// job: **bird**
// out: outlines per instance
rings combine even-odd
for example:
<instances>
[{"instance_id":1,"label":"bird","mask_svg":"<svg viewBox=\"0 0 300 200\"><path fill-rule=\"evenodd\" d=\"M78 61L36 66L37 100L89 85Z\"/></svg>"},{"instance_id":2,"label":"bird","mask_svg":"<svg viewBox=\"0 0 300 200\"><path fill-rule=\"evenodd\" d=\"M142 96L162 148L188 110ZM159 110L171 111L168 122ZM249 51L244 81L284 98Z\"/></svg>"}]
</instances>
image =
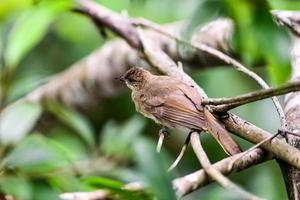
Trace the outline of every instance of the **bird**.
<instances>
[{"instance_id":1,"label":"bird","mask_svg":"<svg viewBox=\"0 0 300 200\"><path fill-rule=\"evenodd\" d=\"M228 131L223 126L219 120L205 107L201 103L204 98L196 89L194 86L185 83L178 79L169 76L159 75L155 75L140 67L132 67L122 75L118 79L126 83L127 87L133 90L131 94L136 110L146 117L151 119L164 127L173 128L183 128L188 129L191 131L209 131L227 154L232 155L242 152L239 145L235 142Z\"/></svg>"}]
</instances>

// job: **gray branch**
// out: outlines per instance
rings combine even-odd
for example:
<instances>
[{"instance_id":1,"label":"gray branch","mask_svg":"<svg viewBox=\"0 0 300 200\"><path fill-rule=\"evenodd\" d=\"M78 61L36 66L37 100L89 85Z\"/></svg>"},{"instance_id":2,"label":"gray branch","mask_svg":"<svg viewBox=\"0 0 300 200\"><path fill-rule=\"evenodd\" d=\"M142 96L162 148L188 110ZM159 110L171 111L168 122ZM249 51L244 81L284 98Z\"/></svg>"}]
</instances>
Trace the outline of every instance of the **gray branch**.
<instances>
[{"instance_id":1,"label":"gray branch","mask_svg":"<svg viewBox=\"0 0 300 200\"><path fill-rule=\"evenodd\" d=\"M284 11L273 11L273 15L280 25L284 25L291 31L292 35L291 62L292 68L292 72L291 81L300 81L300 12ZM285 95L285 113L287 118L288 128L289 130L294 132L300 134L300 92L296 92ZM281 167L283 174L289 199L290 200L296 200L300 199L300 171L294 167L285 163L281 163ZM295 147L295 148L300 149L300 138L293 135L288 134L287 139L288 143Z\"/></svg>"}]
</instances>

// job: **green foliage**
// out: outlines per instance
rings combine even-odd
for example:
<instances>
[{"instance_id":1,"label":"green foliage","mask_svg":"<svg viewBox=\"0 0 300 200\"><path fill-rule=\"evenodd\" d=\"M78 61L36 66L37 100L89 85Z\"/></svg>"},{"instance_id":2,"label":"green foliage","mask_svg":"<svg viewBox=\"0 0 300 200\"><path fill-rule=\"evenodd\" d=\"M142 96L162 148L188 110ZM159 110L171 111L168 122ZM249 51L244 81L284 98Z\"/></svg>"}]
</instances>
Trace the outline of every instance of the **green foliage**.
<instances>
[{"instance_id":1,"label":"green foliage","mask_svg":"<svg viewBox=\"0 0 300 200\"><path fill-rule=\"evenodd\" d=\"M70 163L70 157L64 147L56 142L48 138L38 135L34 134L29 136L18 144L16 146L4 159L2 164L5 169L11 170L20 172L26 174L44 174L52 170L57 169Z\"/></svg>"},{"instance_id":2,"label":"green foliage","mask_svg":"<svg viewBox=\"0 0 300 200\"><path fill-rule=\"evenodd\" d=\"M48 180L48 181L52 186L60 191L67 192L87 191L91 190L91 188L78 178L72 175L65 174L67 175L60 176L54 175L49 177Z\"/></svg>"},{"instance_id":3,"label":"green foliage","mask_svg":"<svg viewBox=\"0 0 300 200\"><path fill-rule=\"evenodd\" d=\"M129 191L122 188L123 186L123 184L117 181L110 179L102 177L89 177L84 180L84 181L87 185L92 186L95 188L100 188L109 189L110 193L110 197L114 199L121 200L125 200L129 199L134 200L143 200L150 199L150 197L147 197L147 194L145 194L141 191Z\"/></svg>"},{"instance_id":4,"label":"green foliage","mask_svg":"<svg viewBox=\"0 0 300 200\"><path fill-rule=\"evenodd\" d=\"M32 4L32 0L2 0L0 3L0 20L1 20L7 17L13 13L27 8Z\"/></svg>"},{"instance_id":5,"label":"green foliage","mask_svg":"<svg viewBox=\"0 0 300 200\"><path fill-rule=\"evenodd\" d=\"M47 2L43 2L39 5L28 10L19 17L13 28L10 32L8 39L7 46L5 54L5 58L6 66L10 68L15 68L25 54L33 47L43 38L47 31L49 25L54 19L56 15L63 11L70 9L70 2L64 1L49 1Z\"/></svg>"},{"instance_id":6,"label":"green foliage","mask_svg":"<svg viewBox=\"0 0 300 200\"><path fill-rule=\"evenodd\" d=\"M155 145L154 143L144 139L140 139L134 144L135 153L135 157L137 161L138 167L145 181L149 188L155 195L157 199L171 200L176 199L171 182L172 178L171 174L167 172L168 167L170 159L165 155L163 153L159 154L155 154Z\"/></svg>"},{"instance_id":7,"label":"green foliage","mask_svg":"<svg viewBox=\"0 0 300 200\"><path fill-rule=\"evenodd\" d=\"M233 40L234 52L238 52L242 59L242 62L247 66L252 67L262 63L267 66L269 76L272 82L273 83L280 84L286 81L289 77L290 72L289 59L289 43L287 34L278 27L273 20L270 13L271 8L278 8L288 6L299 7L299 3L290 1L285 2L281 1L270 1L271 7L270 6L267 1L258 1L240 0L237 4L237 0L212 0L203 0L200 1L191 18L183 37L188 37L196 27L205 23L214 18L223 17L229 17L233 19L235 24L235 30Z\"/></svg>"},{"instance_id":8,"label":"green foliage","mask_svg":"<svg viewBox=\"0 0 300 200\"><path fill-rule=\"evenodd\" d=\"M272 9L285 10L298 10L296 11L300 10L300 3L299 1L289 0L268 0L268 2L271 6Z\"/></svg>"},{"instance_id":9,"label":"green foliage","mask_svg":"<svg viewBox=\"0 0 300 200\"><path fill-rule=\"evenodd\" d=\"M30 200L32 199L33 193L33 189L31 184L29 181L22 177L8 176L3 177L5 178L0 179L0 185L1 191L7 194L14 196L19 199Z\"/></svg>"},{"instance_id":10,"label":"green foliage","mask_svg":"<svg viewBox=\"0 0 300 200\"><path fill-rule=\"evenodd\" d=\"M49 102L45 105L47 110L53 114L60 120L79 134L90 147L92 147L96 144L94 144L93 132L91 127L88 121L83 116L76 112L69 109L68 109L62 105L54 102Z\"/></svg>"},{"instance_id":11,"label":"green foliage","mask_svg":"<svg viewBox=\"0 0 300 200\"><path fill-rule=\"evenodd\" d=\"M24 101L22 101L14 104L8 107L2 112L0 114L0 144L9 144L14 143L22 139L26 136L26 135L34 126L39 117L40 117L42 110L41 106L38 104L28 102Z\"/></svg>"},{"instance_id":12,"label":"green foliage","mask_svg":"<svg viewBox=\"0 0 300 200\"><path fill-rule=\"evenodd\" d=\"M237 29L236 30L236 47L238 52L240 52L244 63L251 66L260 61L265 62L271 79L275 83L279 84L284 82L288 79L290 71L289 62L289 55L287 35L280 30L272 19L270 13L270 8L265 1L257 2L251 2L246 0L242 0L237 6L235 0L227 0L229 15L235 20Z\"/></svg>"},{"instance_id":13,"label":"green foliage","mask_svg":"<svg viewBox=\"0 0 300 200\"><path fill-rule=\"evenodd\" d=\"M106 123L101 134L102 135L101 140L101 148L105 154L112 156L115 156L121 158L127 158L132 155L132 151L131 147L135 139L138 138L138 135L144 127L145 123L144 119L138 116L133 116L130 120L123 125L119 126L115 123L111 121L111 122Z\"/></svg>"}]
</instances>

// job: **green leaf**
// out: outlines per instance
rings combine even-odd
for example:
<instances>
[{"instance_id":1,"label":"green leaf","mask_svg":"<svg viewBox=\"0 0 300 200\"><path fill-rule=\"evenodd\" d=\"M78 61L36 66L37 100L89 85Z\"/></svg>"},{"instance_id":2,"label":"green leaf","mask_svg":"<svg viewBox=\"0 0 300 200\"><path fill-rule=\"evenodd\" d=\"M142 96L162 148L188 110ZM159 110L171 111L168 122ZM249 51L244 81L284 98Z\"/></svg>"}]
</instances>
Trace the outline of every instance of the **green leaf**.
<instances>
[{"instance_id":1,"label":"green leaf","mask_svg":"<svg viewBox=\"0 0 300 200\"><path fill-rule=\"evenodd\" d=\"M33 7L21 15L10 32L9 34L6 51L4 56L7 67L14 69L27 52L37 44L39 43L46 33L48 28L50 24L54 19L56 15L65 10L70 8L71 4L66 1L50 1L46 3L41 3L34 7Z\"/></svg>"},{"instance_id":2,"label":"green leaf","mask_svg":"<svg viewBox=\"0 0 300 200\"><path fill-rule=\"evenodd\" d=\"M6 169L10 169L17 170L23 173L36 175L40 174L44 174L48 172L59 168L65 166L70 163L69 157L66 154L62 147L58 146L55 142L40 135L30 135L25 139L20 142L3 160L3 165Z\"/></svg>"},{"instance_id":3,"label":"green leaf","mask_svg":"<svg viewBox=\"0 0 300 200\"><path fill-rule=\"evenodd\" d=\"M128 200L126 199L135 200L143 200L152 199L149 195L142 191L132 191L126 190L122 188L124 184L120 182L108 178L100 177L88 177L84 179L84 181L88 186L92 186L96 189L103 188L103 189L107 189L111 192L110 197L111 195L111 199L115 199Z\"/></svg>"},{"instance_id":4,"label":"green leaf","mask_svg":"<svg viewBox=\"0 0 300 200\"><path fill-rule=\"evenodd\" d=\"M38 104L25 101L21 101L16 103L9 106L1 112L0 117L0 143L3 144L8 144L15 143L22 139L34 126L36 122L40 116L42 112L42 107Z\"/></svg>"},{"instance_id":5,"label":"green leaf","mask_svg":"<svg viewBox=\"0 0 300 200\"><path fill-rule=\"evenodd\" d=\"M157 154L155 148L155 144L145 139L136 139L135 141L134 148L135 156L139 169L144 176L144 181L148 186L151 191L157 199L171 200L176 199L175 194L172 188L172 183L171 185L172 178L171 174L167 172L168 165L170 164L168 157L161 152L160 154Z\"/></svg>"},{"instance_id":6,"label":"green leaf","mask_svg":"<svg viewBox=\"0 0 300 200\"><path fill-rule=\"evenodd\" d=\"M32 2L32 0L1 0L0 3L0 21L13 14L15 13L13 12L19 11L25 9L30 6L31 6Z\"/></svg>"},{"instance_id":7,"label":"green leaf","mask_svg":"<svg viewBox=\"0 0 300 200\"><path fill-rule=\"evenodd\" d=\"M273 20L269 11L270 9L267 1L262 1L258 2L243 0L238 3L234 0L226 0L227 8L230 12L230 16L235 22L236 27L235 32L234 43L236 48L235 51L240 53L243 61L247 67L259 63L266 64L268 72L272 82L279 84L284 82L288 79L290 71L288 56L289 49L288 51L289 44L287 34L278 27Z\"/></svg>"},{"instance_id":8,"label":"green leaf","mask_svg":"<svg viewBox=\"0 0 300 200\"><path fill-rule=\"evenodd\" d=\"M85 183L94 187L101 188L105 187L103 188L117 189L121 189L121 188L123 185L123 183L110 179L102 177L89 177L84 179Z\"/></svg>"},{"instance_id":9,"label":"green leaf","mask_svg":"<svg viewBox=\"0 0 300 200\"><path fill-rule=\"evenodd\" d=\"M272 8L272 9L287 10L295 10L299 11L300 9L300 3L299 1L291 0L268 0L268 2Z\"/></svg>"},{"instance_id":10,"label":"green leaf","mask_svg":"<svg viewBox=\"0 0 300 200\"><path fill-rule=\"evenodd\" d=\"M67 108L60 104L52 102L48 102L46 105L46 109L56 116L56 117L75 131L76 131L81 138L92 148L95 144L93 131L91 127L91 126L86 118L80 114Z\"/></svg>"},{"instance_id":11,"label":"green leaf","mask_svg":"<svg viewBox=\"0 0 300 200\"><path fill-rule=\"evenodd\" d=\"M51 187L51 185L44 180L38 179L33 181L34 194L34 198L31 199L38 200L57 200L60 193L60 191L55 189L56 188Z\"/></svg>"},{"instance_id":12,"label":"green leaf","mask_svg":"<svg viewBox=\"0 0 300 200\"><path fill-rule=\"evenodd\" d=\"M104 152L109 155L113 155L120 158L126 158L130 156L132 151L131 147L135 139L137 139L138 134L141 133L141 132L145 125L145 120L139 116L135 115L128 121L122 126L118 127L117 123L112 122L108 122L105 126L101 134L101 147Z\"/></svg>"},{"instance_id":13,"label":"green leaf","mask_svg":"<svg viewBox=\"0 0 300 200\"><path fill-rule=\"evenodd\" d=\"M0 179L0 187L2 192L8 195L10 195L15 197L18 199L28 200L32 199L33 192L32 190L32 186L29 181L21 177L11 176L5 176Z\"/></svg>"},{"instance_id":14,"label":"green leaf","mask_svg":"<svg viewBox=\"0 0 300 200\"><path fill-rule=\"evenodd\" d=\"M80 136L76 135L74 135L73 131L63 125L56 125L53 129L52 128L48 134L50 138L61 146L63 146L64 149L70 157L71 160L87 160L89 157L89 152L84 141L82 140Z\"/></svg>"},{"instance_id":15,"label":"green leaf","mask_svg":"<svg viewBox=\"0 0 300 200\"><path fill-rule=\"evenodd\" d=\"M77 177L66 174L62 176L52 176L48 178L48 182L52 185L52 187L56 188L63 192L73 192L84 191L88 191L92 188L86 185L80 180Z\"/></svg>"}]
</instances>

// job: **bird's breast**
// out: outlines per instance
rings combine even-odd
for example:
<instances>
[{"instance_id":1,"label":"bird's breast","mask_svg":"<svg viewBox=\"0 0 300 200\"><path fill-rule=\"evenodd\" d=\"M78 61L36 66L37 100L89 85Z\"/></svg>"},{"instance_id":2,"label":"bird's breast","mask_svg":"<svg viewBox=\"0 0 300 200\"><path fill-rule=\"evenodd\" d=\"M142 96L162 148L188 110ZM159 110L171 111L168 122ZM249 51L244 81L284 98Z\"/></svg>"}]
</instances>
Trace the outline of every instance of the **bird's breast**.
<instances>
[{"instance_id":1,"label":"bird's breast","mask_svg":"<svg viewBox=\"0 0 300 200\"><path fill-rule=\"evenodd\" d=\"M132 94L132 98L135 105L136 111L140 113L144 116L153 120L157 123L160 124L154 116L149 112L148 112L146 107L143 102L144 95L142 94L133 92Z\"/></svg>"}]
</instances>

